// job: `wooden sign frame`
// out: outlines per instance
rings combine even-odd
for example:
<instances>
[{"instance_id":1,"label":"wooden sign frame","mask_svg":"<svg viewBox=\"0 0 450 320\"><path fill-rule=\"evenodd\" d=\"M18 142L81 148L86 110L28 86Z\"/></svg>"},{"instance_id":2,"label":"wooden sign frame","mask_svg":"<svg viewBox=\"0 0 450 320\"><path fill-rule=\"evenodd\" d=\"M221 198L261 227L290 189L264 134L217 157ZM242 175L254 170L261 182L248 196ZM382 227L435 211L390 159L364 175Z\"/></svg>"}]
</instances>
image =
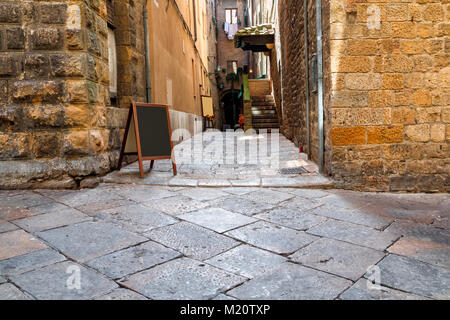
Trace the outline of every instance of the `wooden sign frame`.
<instances>
[{"instance_id":1,"label":"wooden sign frame","mask_svg":"<svg viewBox=\"0 0 450 320\"><path fill-rule=\"evenodd\" d=\"M122 166L123 159L125 155L138 155L139 168L140 172L140 177L144 179L144 175L143 160L151 160L150 172L154 165L154 160L171 159L172 163L173 171L174 175L177 175L177 169L175 161L175 157L173 151L173 142L171 138L172 134L170 118L169 111L169 107L166 105L156 104L140 103L132 102L129 112L126 125L124 137L119 158L118 170L120 170ZM145 157L142 155L139 131L138 120L138 116L136 111L136 107L162 107L166 109L168 125L169 136L171 151L171 156L165 156ZM136 142L136 152L126 152L127 141L131 125L135 126L134 127ZM133 123L130 121L133 120Z\"/></svg>"},{"instance_id":2,"label":"wooden sign frame","mask_svg":"<svg viewBox=\"0 0 450 320\"><path fill-rule=\"evenodd\" d=\"M212 97L211 96L201 95L201 99L202 113L203 117L206 117L208 115L214 115L214 101ZM207 113L205 113L204 107L203 98L210 98L211 100L211 104L212 112L211 114Z\"/></svg>"}]
</instances>

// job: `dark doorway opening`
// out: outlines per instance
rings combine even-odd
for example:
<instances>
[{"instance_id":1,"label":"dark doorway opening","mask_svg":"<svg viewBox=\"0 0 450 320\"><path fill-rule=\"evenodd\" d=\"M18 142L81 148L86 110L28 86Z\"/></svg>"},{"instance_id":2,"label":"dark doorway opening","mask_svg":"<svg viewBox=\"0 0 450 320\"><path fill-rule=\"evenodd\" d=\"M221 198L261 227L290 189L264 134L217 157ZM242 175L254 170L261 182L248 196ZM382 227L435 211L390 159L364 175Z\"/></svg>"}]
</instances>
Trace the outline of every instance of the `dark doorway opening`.
<instances>
[{"instance_id":1,"label":"dark doorway opening","mask_svg":"<svg viewBox=\"0 0 450 320\"><path fill-rule=\"evenodd\" d=\"M223 108L223 115L224 123L223 121L224 127L227 125L231 128L234 129L237 124L238 126L239 114L243 113L242 106L242 99L239 95L239 91L236 89L234 93L230 92L225 93L221 99L221 105Z\"/></svg>"}]
</instances>

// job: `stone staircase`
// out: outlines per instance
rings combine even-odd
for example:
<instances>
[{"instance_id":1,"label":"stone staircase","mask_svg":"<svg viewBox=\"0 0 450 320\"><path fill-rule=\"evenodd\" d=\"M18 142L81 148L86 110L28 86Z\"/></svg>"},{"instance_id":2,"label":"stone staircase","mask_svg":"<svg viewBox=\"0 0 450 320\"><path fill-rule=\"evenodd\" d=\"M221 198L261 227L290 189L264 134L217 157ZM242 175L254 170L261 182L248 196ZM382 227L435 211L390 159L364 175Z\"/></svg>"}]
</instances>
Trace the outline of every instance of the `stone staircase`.
<instances>
[{"instance_id":1,"label":"stone staircase","mask_svg":"<svg viewBox=\"0 0 450 320\"><path fill-rule=\"evenodd\" d=\"M257 95L251 97L252 109L252 126L255 130L264 129L279 129L279 122L276 109L274 100L271 95Z\"/></svg>"}]
</instances>

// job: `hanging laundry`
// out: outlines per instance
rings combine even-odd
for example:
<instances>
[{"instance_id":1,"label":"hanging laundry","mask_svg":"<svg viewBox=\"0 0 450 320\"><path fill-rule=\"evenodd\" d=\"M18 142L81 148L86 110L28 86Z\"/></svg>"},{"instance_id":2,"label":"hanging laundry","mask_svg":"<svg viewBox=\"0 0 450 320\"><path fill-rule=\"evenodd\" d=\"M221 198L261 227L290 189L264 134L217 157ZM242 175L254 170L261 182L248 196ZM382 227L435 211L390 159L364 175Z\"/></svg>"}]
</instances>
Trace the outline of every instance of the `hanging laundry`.
<instances>
[{"instance_id":1,"label":"hanging laundry","mask_svg":"<svg viewBox=\"0 0 450 320\"><path fill-rule=\"evenodd\" d=\"M238 25L237 23L233 24L225 23L224 29L226 34L227 34L229 40L233 40L236 33L237 33L238 29Z\"/></svg>"}]
</instances>

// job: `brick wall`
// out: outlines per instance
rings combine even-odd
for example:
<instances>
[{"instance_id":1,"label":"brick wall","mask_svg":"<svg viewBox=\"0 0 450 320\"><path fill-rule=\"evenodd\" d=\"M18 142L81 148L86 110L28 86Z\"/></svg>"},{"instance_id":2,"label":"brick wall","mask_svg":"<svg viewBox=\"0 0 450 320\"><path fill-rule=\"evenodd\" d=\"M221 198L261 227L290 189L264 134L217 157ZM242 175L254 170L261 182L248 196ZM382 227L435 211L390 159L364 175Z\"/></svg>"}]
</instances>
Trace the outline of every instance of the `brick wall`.
<instances>
[{"instance_id":1,"label":"brick wall","mask_svg":"<svg viewBox=\"0 0 450 320\"><path fill-rule=\"evenodd\" d=\"M106 7L104 0L74 1L0 1L0 161L0 188L57 187L69 188L78 186L83 178L106 173L117 161L117 147L120 142L118 129L121 125L110 108L107 40Z\"/></svg>"},{"instance_id":2,"label":"brick wall","mask_svg":"<svg viewBox=\"0 0 450 320\"><path fill-rule=\"evenodd\" d=\"M225 9L230 8L238 8L238 18L241 23L238 29L244 28L244 0L217 0L217 23L218 29L217 48L218 64L222 69L227 67L227 61L233 60L238 61L238 67L242 67L250 64L250 53L239 48L235 48L235 41L228 39L223 27L223 25L226 20L225 13ZM221 80L219 81L224 84L224 88L223 92L231 88L231 82L226 80L226 72L225 74L220 71ZM235 89L240 90L241 81L240 83L235 83Z\"/></svg>"},{"instance_id":3,"label":"brick wall","mask_svg":"<svg viewBox=\"0 0 450 320\"><path fill-rule=\"evenodd\" d=\"M329 136L331 141L332 155L330 169L337 182L345 187L387 191L449 191L450 185L450 117L450 45L449 0L383 1L331 0L331 70L333 91L330 106L331 115ZM373 14L380 13L381 22L378 28L373 28Z\"/></svg>"}]
</instances>

